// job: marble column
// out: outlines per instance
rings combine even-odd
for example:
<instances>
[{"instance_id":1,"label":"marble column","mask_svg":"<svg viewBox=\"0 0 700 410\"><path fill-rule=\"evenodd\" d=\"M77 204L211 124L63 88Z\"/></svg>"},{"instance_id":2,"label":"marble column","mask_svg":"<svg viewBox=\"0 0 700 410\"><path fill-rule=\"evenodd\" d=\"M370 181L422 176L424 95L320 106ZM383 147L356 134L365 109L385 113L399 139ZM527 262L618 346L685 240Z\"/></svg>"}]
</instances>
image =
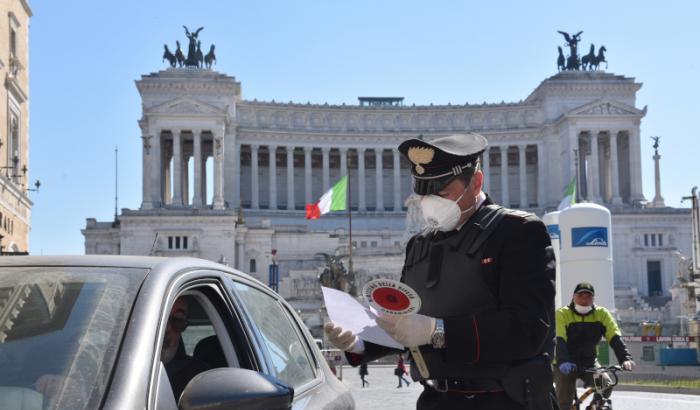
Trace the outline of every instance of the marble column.
<instances>
[{"instance_id":1,"label":"marble column","mask_svg":"<svg viewBox=\"0 0 700 410\"><path fill-rule=\"evenodd\" d=\"M234 144L233 155L234 159L233 164L233 185L232 202L230 205L230 207L238 209L242 207L241 200L241 145L238 141L237 137L233 138L233 135L229 140L229 142ZM235 129L231 132L235 133Z\"/></svg>"},{"instance_id":2,"label":"marble column","mask_svg":"<svg viewBox=\"0 0 700 410\"><path fill-rule=\"evenodd\" d=\"M305 203L308 204L314 203L312 201L312 155L313 147L304 147L304 159L305 169L304 167L305 175Z\"/></svg>"},{"instance_id":3,"label":"marble column","mask_svg":"<svg viewBox=\"0 0 700 410\"><path fill-rule=\"evenodd\" d=\"M383 154L383 148L375 148L375 164L376 172L375 170L376 182L376 212L384 212L384 205L383 196L384 192L383 185L383 162L382 158Z\"/></svg>"},{"instance_id":4,"label":"marble column","mask_svg":"<svg viewBox=\"0 0 700 410\"><path fill-rule=\"evenodd\" d=\"M287 210L295 210L295 197L294 193L295 189L294 182L294 146L286 146L286 161L287 183Z\"/></svg>"},{"instance_id":5,"label":"marble column","mask_svg":"<svg viewBox=\"0 0 700 410\"><path fill-rule=\"evenodd\" d=\"M537 144L537 197L538 207L543 208L546 206L546 201L545 170L544 145L542 141Z\"/></svg>"},{"instance_id":6,"label":"marble column","mask_svg":"<svg viewBox=\"0 0 700 410\"><path fill-rule=\"evenodd\" d=\"M163 147L163 156L164 160L161 165L162 170L163 182L161 187L163 200L163 203L170 206L172 202L172 188L171 190L172 180L171 169L172 153L167 151L166 147Z\"/></svg>"},{"instance_id":7,"label":"marble column","mask_svg":"<svg viewBox=\"0 0 700 410\"><path fill-rule=\"evenodd\" d=\"M213 209L225 209L226 206L223 194L223 174L224 156L225 130L222 126L220 129L214 132L213 139L214 173L214 188Z\"/></svg>"},{"instance_id":8,"label":"marble column","mask_svg":"<svg viewBox=\"0 0 700 410\"><path fill-rule=\"evenodd\" d=\"M641 155L639 123L636 123L634 127L629 132L629 146L630 182L630 198L631 202L645 201L642 189L642 176Z\"/></svg>"},{"instance_id":9,"label":"marble column","mask_svg":"<svg viewBox=\"0 0 700 410\"><path fill-rule=\"evenodd\" d=\"M151 209L161 207L163 203L163 156L161 142L161 129L151 129L145 126L143 139L144 141L144 179L147 186L144 190L144 195L142 209Z\"/></svg>"},{"instance_id":10,"label":"marble column","mask_svg":"<svg viewBox=\"0 0 700 410\"><path fill-rule=\"evenodd\" d=\"M150 162L152 161L155 155L151 154L153 136L149 134L148 125L144 122L140 122L142 143L142 203L140 209L150 209L154 208L152 201L152 193L151 176L152 170Z\"/></svg>"},{"instance_id":11,"label":"marble column","mask_svg":"<svg viewBox=\"0 0 700 410\"><path fill-rule=\"evenodd\" d=\"M595 203L601 203L600 188L600 179L599 156L599 131L592 131L590 135L591 159L588 169L590 177L588 183L589 192L588 193L588 200Z\"/></svg>"},{"instance_id":12,"label":"marble column","mask_svg":"<svg viewBox=\"0 0 700 410\"><path fill-rule=\"evenodd\" d=\"M268 145L269 153L269 209L273 210L277 210L277 184L276 157L277 145Z\"/></svg>"},{"instance_id":13,"label":"marble column","mask_svg":"<svg viewBox=\"0 0 700 410\"><path fill-rule=\"evenodd\" d=\"M622 201L619 190L619 165L618 158L617 141L617 137L618 131L612 130L614 131L610 131L610 159L611 177L612 199L612 204L618 205L622 204Z\"/></svg>"},{"instance_id":14,"label":"marble column","mask_svg":"<svg viewBox=\"0 0 700 410\"><path fill-rule=\"evenodd\" d=\"M396 149L392 149L393 159L393 203L394 201L393 210L396 212L402 211L401 190L401 181L400 158L400 152Z\"/></svg>"},{"instance_id":15,"label":"marble column","mask_svg":"<svg viewBox=\"0 0 700 410\"><path fill-rule=\"evenodd\" d=\"M366 179L365 170L365 148L357 148L358 162L358 211L366 211L366 184L365 177Z\"/></svg>"},{"instance_id":16,"label":"marble column","mask_svg":"<svg viewBox=\"0 0 700 410\"><path fill-rule=\"evenodd\" d=\"M191 198L189 196L189 160L190 156L183 153L182 164L181 162L182 176L182 190L183 206L189 206Z\"/></svg>"},{"instance_id":17,"label":"marble column","mask_svg":"<svg viewBox=\"0 0 700 410\"><path fill-rule=\"evenodd\" d=\"M202 130L195 130L193 135L194 141L193 157L194 165L194 189L193 202L192 204L194 208L199 208L203 207L202 192L203 175L202 170Z\"/></svg>"},{"instance_id":18,"label":"marble column","mask_svg":"<svg viewBox=\"0 0 700 410\"><path fill-rule=\"evenodd\" d=\"M202 180L203 182L201 186L202 188L201 192L201 196L203 201L203 207L209 206L208 205L209 201L208 203L207 182L206 184L207 178L207 172L206 165L208 157L208 153L207 155L203 155L201 169L202 167Z\"/></svg>"},{"instance_id":19,"label":"marble column","mask_svg":"<svg viewBox=\"0 0 700 410\"><path fill-rule=\"evenodd\" d=\"M575 182L578 196L580 192L578 180L581 176L577 174L576 165L577 161L576 156L580 152L579 141L579 137L580 131L573 126L569 126L568 131L569 137L568 152L564 153L560 156L561 160L560 174L554 174L558 177L562 177L564 179L559 179L561 186L560 196L565 191L572 179L577 178Z\"/></svg>"},{"instance_id":20,"label":"marble column","mask_svg":"<svg viewBox=\"0 0 700 410\"><path fill-rule=\"evenodd\" d=\"M348 149L344 147L343 148L339 148L340 158L340 176L347 176L348 174L348 170L347 159Z\"/></svg>"},{"instance_id":21,"label":"marble column","mask_svg":"<svg viewBox=\"0 0 700 410\"><path fill-rule=\"evenodd\" d=\"M483 192L489 192L490 186L490 156L489 152L490 148L488 146L482 155L482 168L484 177L482 187Z\"/></svg>"},{"instance_id":22,"label":"marble column","mask_svg":"<svg viewBox=\"0 0 700 410\"><path fill-rule=\"evenodd\" d=\"M518 144L519 162L519 196L520 208L525 208L529 207L528 196L527 178L526 165L526 150L527 146L524 144Z\"/></svg>"},{"instance_id":23,"label":"marble column","mask_svg":"<svg viewBox=\"0 0 700 410\"><path fill-rule=\"evenodd\" d=\"M182 130L173 130L173 160L172 164L173 172L173 195L171 205L177 207L183 206L182 193Z\"/></svg>"},{"instance_id":24,"label":"marble column","mask_svg":"<svg viewBox=\"0 0 700 410\"><path fill-rule=\"evenodd\" d=\"M259 145L255 144L250 146L251 152L251 209L259 209L259 169L258 165L259 159L258 155L259 151Z\"/></svg>"},{"instance_id":25,"label":"marble column","mask_svg":"<svg viewBox=\"0 0 700 410\"><path fill-rule=\"evenodd\" d=\"M658 149L656 149L653 157L654 161L655 169L655 195L652 201L652 207L657 208L661 208L665 207L665 203L663 198L661 194L660 169L660 161L661 157L658 152Z\"/></svg>"},{"instance_id":26,"label":"marble column","mask_svg":"<svg viewBox=\"0 0 700 410\"><path fill-rule=\"evenodd\" d=\"M332 187L330 187L330 178L329 161L329 157L330 147L321 147L322 153L322 180L323 184L322 188L322 192L325 192Z\"/></svg>"},{"instance_id":27,"label":"marble column","mask_svg":"<svg viewBox=\"0 0 700 410\"><path fill-rule=\"evenodd\" d=\"M501 202L503 206L508 207L510 206L509 189L509 181L508 158L508 145L502 145L498 148L500 149L501 170Z\"/></svg>"}]
</instances>

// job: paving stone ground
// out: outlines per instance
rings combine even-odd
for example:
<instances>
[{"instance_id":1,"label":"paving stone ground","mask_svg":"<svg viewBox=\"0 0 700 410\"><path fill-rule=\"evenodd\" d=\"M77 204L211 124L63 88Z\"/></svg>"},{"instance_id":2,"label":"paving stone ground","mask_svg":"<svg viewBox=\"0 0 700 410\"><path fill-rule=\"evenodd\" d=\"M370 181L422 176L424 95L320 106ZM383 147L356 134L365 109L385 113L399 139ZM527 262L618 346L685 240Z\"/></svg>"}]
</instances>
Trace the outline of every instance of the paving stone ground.
<instances>
[{"instance_id":1,"label":"paving stone ground","mask_svg":"<svg viewBox=\"0 0 700 410\"><path fill-rule=\"evenodd\" d=\"M418 397L424 388L419 383L411 383L410 387L397 388L397 377L393 375L393 366L376 365L368 367L369 374L366 378L371 384L363 389L357 368L343 366L343 382L350 387L356 402L356 410L397 410L414 409ZM612 397L615 410L660 410L664 409L683 410L695 410L700 409L700 395L693 395L658 393L622 391L615 391Z\"/></svg>"}]
</instances>

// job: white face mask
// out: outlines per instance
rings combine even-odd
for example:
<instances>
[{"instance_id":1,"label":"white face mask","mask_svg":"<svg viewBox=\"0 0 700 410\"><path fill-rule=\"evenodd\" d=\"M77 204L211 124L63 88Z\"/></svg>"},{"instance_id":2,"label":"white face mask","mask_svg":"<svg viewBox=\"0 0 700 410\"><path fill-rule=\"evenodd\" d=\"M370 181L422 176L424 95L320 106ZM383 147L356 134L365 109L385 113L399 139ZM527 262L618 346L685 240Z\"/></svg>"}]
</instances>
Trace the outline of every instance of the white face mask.
<instances>
[{"instance_id":1,"label":"white face mask","mask_svg":"<svg viewBox=\"0 0 700 410\"><path fill-rule=\"evenodd\" d=\"M578 313L583 315L587 314L592 310L592 306L584 306L576 304L575 305L575 309Z\"/></svg>"},{"instance_id":2,"label":"white face mask","mask_svg":"<svg viewBox=\"0 0 700 410\"><path fill-rule=\"evenodd\" d=\"M455 201L444 198L437 195L426 195L422 197L420 203L426 226L424 230L424 234L440 231L447 232L455 229L462 215L468 212L474 208L476 204L476 200L472 206L462 211L458 204L466 192L466 188L460 196Z\"/></svg>"}]
</instances>

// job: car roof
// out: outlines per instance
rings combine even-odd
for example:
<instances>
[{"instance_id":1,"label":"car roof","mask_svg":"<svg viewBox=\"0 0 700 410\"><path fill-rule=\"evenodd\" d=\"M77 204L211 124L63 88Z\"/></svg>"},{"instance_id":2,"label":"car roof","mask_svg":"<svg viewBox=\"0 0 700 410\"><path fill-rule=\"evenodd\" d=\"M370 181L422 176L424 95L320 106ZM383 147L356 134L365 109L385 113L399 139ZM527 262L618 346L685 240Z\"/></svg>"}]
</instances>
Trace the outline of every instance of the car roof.
<instances>
[{"instance_id":1,"label":"car roof","mask_svg":"<svg viewBox=\"0 0 700 410\"><path fill-rule=\"evenodd\" d=\"M7 267L52 266L58 267L62 266L83 267L104 267L137 268L148 270L156 274L160 272L169 273L192 268L217 270L244 277L257 282L253 277L224 265L207 260L188 257L165 257L118 255L59 255L57 256L9 256L0 258L0 268Z\"/></svg>"}]
</instances>

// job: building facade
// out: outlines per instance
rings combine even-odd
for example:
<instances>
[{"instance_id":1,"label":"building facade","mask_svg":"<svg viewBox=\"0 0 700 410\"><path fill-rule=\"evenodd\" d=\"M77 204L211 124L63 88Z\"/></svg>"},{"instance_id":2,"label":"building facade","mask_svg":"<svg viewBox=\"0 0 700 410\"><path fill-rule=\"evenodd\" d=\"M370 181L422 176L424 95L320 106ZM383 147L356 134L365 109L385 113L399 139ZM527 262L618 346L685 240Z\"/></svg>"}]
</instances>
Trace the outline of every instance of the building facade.
<instances>
[{"instance_id":1,"label":"building facade","mask_svg":"<svg viewBox=\"0 0 700 410\"><path fill-rule=\"evenodd\" d=\"M0 251L4 254L22 254L28 252L29 246L30 220L32 203L28 195L29 181L29 26L32 12L26 0L2 0L0 4L0 72L3 78L4 94L0 101L0 157Z\"/></svg>"},{"instance_id":2,"label":"building facade","mask_svg":"<svg viewBox=\"0 0 700 410\"><path fill-rule=\"evenodd\" d=\"M276 264L280 272L279 292L308 314L310 328L317 325L320 291L317 277L325 265L319 253L346 254L350 241L347 214L328 214L317 220L305 220L303 210L343 175L349 175L352 222L353 267L361 283L369 277L399 277L406 240L420 228L420 212L412 192L409 165L396 149L402 141L419 136L430 139L455 133L480 132L490 141L482 160L486 190L497 203L542 214L556 208L569 181L577 177L580 199L605 205L612 211L616 286L633 297L668 295L675 278L674 251L690 254L690 212L684 209L649 208L642 191L640 125L647 108L636 108L636 92L642 87L635 79L604 72L562 72L543 81L528 97L518 103L408 106L399 98L371 98L371 103L354 105L300 104L243 100L240 81L208 69L173 68L143 76L136 84L142 98L143 114L139 122L143 144L143 199L139 209L124 209L116 222L100 222L89 218L83 231L87 254L190 255L227 263L267 282L269 265Z\"/></svg>"}]
</instances>

